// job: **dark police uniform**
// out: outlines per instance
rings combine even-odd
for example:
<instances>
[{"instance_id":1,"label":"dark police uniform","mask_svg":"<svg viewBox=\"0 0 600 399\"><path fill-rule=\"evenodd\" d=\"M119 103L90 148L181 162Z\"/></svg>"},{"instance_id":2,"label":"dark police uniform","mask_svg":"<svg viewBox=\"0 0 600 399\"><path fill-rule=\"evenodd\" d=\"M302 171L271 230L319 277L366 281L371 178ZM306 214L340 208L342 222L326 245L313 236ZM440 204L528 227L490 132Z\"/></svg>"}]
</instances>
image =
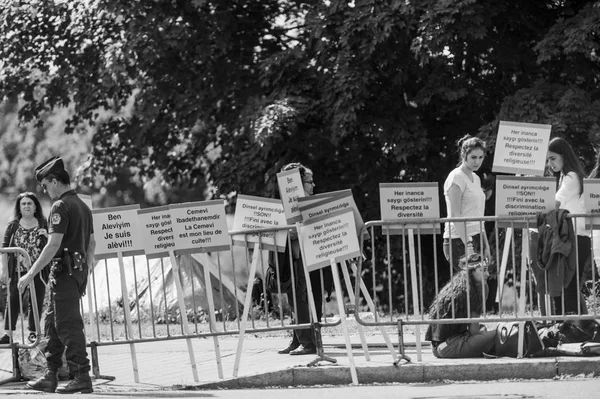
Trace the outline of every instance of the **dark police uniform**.
<instances>
[{"instance_id":1,"label":"dark police uniform","mask_svg":"<svg viewBox=\"0 0 600 399\"><path fill-rule=\"evenodd\" d=\"M49 217L49 234L56 233L64 234L59 250L53 259L50 278L51 300L45 322L49 341L46 349L48 366L49 370L58 370L62 364L62 355L66 348L66 359L71 373L87 373L91 370L86 348L86 342L79 301L85 290L87 282L88 270L86 253L93 230L92 213L86 204L79 198L74 190L68 190L53 204ZM70 265L65 262L66 256L80 260Z\"/></svg>"}]
</instances>

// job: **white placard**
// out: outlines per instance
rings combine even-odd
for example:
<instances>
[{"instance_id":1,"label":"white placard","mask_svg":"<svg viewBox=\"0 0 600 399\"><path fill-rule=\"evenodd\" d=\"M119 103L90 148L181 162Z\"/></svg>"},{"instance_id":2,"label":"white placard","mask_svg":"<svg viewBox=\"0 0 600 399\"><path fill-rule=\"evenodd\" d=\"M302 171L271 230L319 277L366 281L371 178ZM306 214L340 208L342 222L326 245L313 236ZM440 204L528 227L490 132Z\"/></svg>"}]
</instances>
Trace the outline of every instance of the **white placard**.
<instances>
[{"instance_id":1,"label":"white placard","mask_svg":"<svg viewBox=\"0 0 600 399\"><path fill-rule=\"evenodd\" d=\"M251 196L239 194L237 200L232 231L262 229L272 229L284 226L288 226L281 201L275 199ZM287 240L288 229L274 231L267 231L259 233L241 234L236 234L232 236L233 245L252 247L254 243L262 242L262 249L269 250L276 250L284 253Z\"/></svg>"},{"instance_id":2,"label":"white placard","mask_svg":"<svg viewBox=\"0 0 600 399\"><path fill-rule=\"evenodd\" d=\"M300 197L298 200L300 211L313 204L319 202L323 201L325 199L338 196L342 194L352 196L352 191L349 189L343 189L345 190L340 190L329 192L322 193L309 196Z\"/></svg>"},{"instance_id":3,"label":"white placard","mask_svg":"<svg viewBox=\"0 0 600 399\"><path fill-rule=\"evenodd\" d=\"M551 125L524 123L501 121L499 126L494 155L493 167L492 168L493 172L543 176L545 168L547 151L551 132Z\"/></svg>"},{"instance_id":4,"label":"white placard","mask_svg":"<svg viewBox=\"0 0 600 399\"><path fill-rule=\"evenodd\" d=\"M316 217L304 223L300 227L300 231L302 242L304 258L306 263L305 267L310 271L316 270L330 265L330 259L335 258L336 262L340 262L361 256L357 235L353 211L349 209L330 213L326 216Z\"/></svg>"},{"instance_id":5,"label":"white placard","mask_svg":"<svg viewBox=\"0 0 600 399\"><path fill-rule=\"evenodd\" d=\"M175 246L174 233L169 206L161 206L159 207L148 208L137 211L142 233L144 237L143 241L145 254L147 258L156 258L168 256L169 250L173 250Z\"/></svg>"},{"instance_id":6,"label":"white placard","mask_svg":"<svg viewBox=\"0 0 600 399\"><path fill-rule=\"evenodd\" d=\"M94 233L96 244L95 255L96 259L104 259L117 257L119 252L124 256L142 255L144 251L143 236L140 232L137 212L139 204L126 206L92 210L93 217Z\"/></svg>"},{"instance_id":7,"label":"white placard","mask_svg":"<svg viewBox=\"0 0 600 399\"><path fill-rule=\"evenodd\" d=\"M295 222L302 221L298 204L298 199L305 196L303 185L299 169L295 168L287 171L281 172L277 174L278 185L281 199L288 224L294 224Z\"/></svg>"},{"instance_id":8,"label":"white placard","mask_svg":"<svg viewBox=\"0 0 600 399\"><path fill-rule=\"evenodd\" d=\"M303 201L299 203L303 224L315 218L325 216L337 211L344 210L352 210L355 218L356 234L358 236L364 224L362 217L359 212L350 190L345 190L338 194L330 196L326 196L321 200L317 202L305 202ZM368 237L368 232L365 230L365 237Z\"/></svg>"},{"instance_id":9,"label":"white placard","mask_svg":"<svg viewBox=\"0 0 600 399\"><path fill-rule=\"evenodd\" d=\"M539 212L547 212L555 208L555 203L556 181L554 178L528 177L496 176L496 216L534 216ZM517 227L522 228L527 227L526 223L517 221L513 224L507 222L499 221L499 227Z\"/></svg>"},{"instance_id":10,"label":"white placard","mask_svg":"<svg viewBox=\"0 0 600 399\"><path fill-rule=\"evenodd\" d=\"M586 213L591 213L595 216L591 219L586 220L586 229L596 229L600 228L600 179L584 179L584 186L585 206Z\"/></svg>"},{"instance_id":11,"label":"white placard","mask_svg":"<svg viewBox=\"0 0 600 399\"><path fill-rule=\"evenodd\" d=\"M381 219L385 221L391 220L414 219L422 218L425 219L440 219L439 192L438 183L432 183L422 182L420 183L380 183L380 201ZM441 233L440 222L427 224L414 224L391 225L383 229L389 230L389 234L404 234L409 229L414 229L423 234L437 234Z\"/></svg>"},{"instance_id":12,"label":"white placard","mask_svg":"<svg viewBox=\"0 0 600 399\"><path fill-rule=\"evenodd\" d=\"M206 252L228 250L230 249L230 240L227 225L225 211L225 204L223 200L209 200L211 201L193 202L169 205L173 226L176 254Z\"/></svg>"}]
</instances>

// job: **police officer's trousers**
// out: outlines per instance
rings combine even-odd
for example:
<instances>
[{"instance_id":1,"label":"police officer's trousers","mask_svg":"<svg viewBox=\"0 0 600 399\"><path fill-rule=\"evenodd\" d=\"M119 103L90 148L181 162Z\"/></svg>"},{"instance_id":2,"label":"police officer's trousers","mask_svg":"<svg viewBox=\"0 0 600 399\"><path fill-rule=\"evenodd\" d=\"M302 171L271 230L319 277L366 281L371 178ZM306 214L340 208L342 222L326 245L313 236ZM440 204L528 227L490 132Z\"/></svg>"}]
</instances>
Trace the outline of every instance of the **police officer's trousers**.
<instances>
[{"instance_id":1,"label":"police officer's trousers","mask_svg":"<svg viewBox=\"0 0 600 399\"><path fill-rule=\"evenodd\" d=\"M76 374L90 372L90 365L86 349L86 342L82 317L80 311L80 291L87 281L87 267L83 270L75 271L71 277L64 271L53 277L56 282L51 288L51 299L45 321L46 333L49 339L46 350L48 369L57 370L62 366L62 355L66 348L65 356L71 373Z\"/></svg>"}]
</instances>

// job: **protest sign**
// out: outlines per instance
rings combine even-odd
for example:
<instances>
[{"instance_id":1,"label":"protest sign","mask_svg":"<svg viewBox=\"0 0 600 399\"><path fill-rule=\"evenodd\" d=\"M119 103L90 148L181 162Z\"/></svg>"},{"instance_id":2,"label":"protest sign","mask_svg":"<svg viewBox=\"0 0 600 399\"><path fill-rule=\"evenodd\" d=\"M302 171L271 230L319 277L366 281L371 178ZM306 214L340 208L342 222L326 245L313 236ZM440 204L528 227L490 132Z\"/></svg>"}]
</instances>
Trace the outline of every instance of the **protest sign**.
<instances>
[{"instance_id":1,"label":"protest sign","mask_svg":"<svg viewBox=\"0 0 600 399\"><path fill-rule=\"evenodd\" d=\"M380 183L380 207L382 220L386 221L391 220L414 219L440 219L439 192L438 183L425 183ZM391 234L403 234L409 230L406 229L416 229L423 234L439 234L441 230L439 221L435 223L425 224L400 224L396 225L382 226L385 232Z\"/></svg>"},{"instance_id":2,"label":"protest sign","mask_svg":"<svg viewBox=\"0 0 600 399\"><path fill-rule=\"evenodd\" d=\"M92 209L94 232L96 243L95 255L96 259L105 259L115 257L120 253L124 256L143 254L144 247L143 242L143 236L140 232L137 212L139 204L126 206L93 210Z\"/></svg>"},{"instance_id":3,"label":"protest sign","mask_svg":"<svg viewBox=\"0 0 600 399\"><path fill-rule=\"evenodd\" d=\"M238 194L233 226L234 231L261 229L272 229L280 227L287 226L287 223L283 206L280 200ZM288 229L283 229L275 231L275 230L257 233L241 234L236 234L232 236L233 244L250 247L254 247L254 243L262 243L262 249L269 250L285 251Z\"/></svg>"},{"instance_id":4,"label":"protest sign","mask_svg":"<svg viewBox=\"0 0 600 399\"><path fill-rule=\"evenodd\" d=\"M138 210L138 218L141 228L143 236L144 251L147 258L158 258L168 256L168 252L175 247L173 228L170 211L168 205Z\"/></svg>"},{"instance_id":5,"label":"protest sign","mask_svg":"<svg viewBox=\"0 0 600 399\"><path fill-rule=\"evenodd\" d=\"M551 125L524 123L501 121L499 126L495 150L492 171L498 173L505 173L524 174L538 176L543 176L545 168L547 152L551 130Z\"/></svg>"},{"instance_id":6,"label":"protest sign","mask_svg":"<svg viewBox=\"0 0 600 399\"><path fill-rule=\"evenodd\" d=\"M586 229L596 229L600 228L600 179L584 179L584 185L585 207L586 213L590 213L594 214L594 217L586 221Z\"/></svg>"},{"instance_id":7,"label":"protest sign","mask_svg":"<svg viewBox=\"0 0 600 399\"><path fill-rule=\"evenodd\" d=\"M299 169L297 168L286 171L277 174L278 185L281 199L284 209L285 215L287 220L287 224L293 224L298 221L301 221L301 217L298 205L298 199L305 196L303 185Z\"/></svg>"},{"instance_id":8,"label":"protest sign","mask_svg":"<svg viewBox=\"0 0 600 399\"><path fill-rule=\"evenodd\" d=\"M323 201L325 199L337 196L343 194L352 196L352 191L349 189L343 189L345 190L340 190L329 192L322 193L309 196L306 196L298 198L298 203L300 211L313 204L319 202Z\"/></svg>"},{"instance_id":9,"label":"protest sign","mask_svg":"<svg viewBox=\"0 0 600 399\"><path fill-rule=\"evenodd\" d=\"M539 212L545 212L555 209L555 203L556 181L554 178L528 177L496 176L496 216L534 216ZM505 222L499 221L499 227L527 227L525 221L515 221L514 225L509 222ZM528 227L536 227L531 225Z\"/></svg>"},{"instance_id":10,"label":"protest sign","mask_svg":"<svg viewBox=\"0 0 600 399\"><path fill-rule=\"evenodd\" d=\"M173 227L176 254L218 251L226 250L230 250L230 239L228 233L225 211L224 200L209 200L211 201L193 202L169 205Z\"/></svg>"},{"instance_id":11,"label":"protest sign","mask_svg":"<svg viewBox=\"0 0 600 399\"><path fill-rule=\"evenodd\" d=\"M329 196L325 196L322 200L315 202L300 202L300 210L303 223L307 222L316 217L325 216L336 211L350 209L352 210L355 218L356 234L359 235L364 223L362 217L359 212L350 190L345 190L337 194ZM368 237L368 232L365 230L365 237Z\"/></svg>"},{"instance_id":12,"label":"protest sign","mask_svg":"<svg viewBox=\"0 0 600 399\"><path fill-rule=\"evenodd\" d=\"M325 215L313 218L303 223L300 227L301 245L302 243L305 265L308 271L316 270L330 265L330 259L335 258L336 262L340 262L361 256L358 240L356 233L355 218L352 210L348 209L329 213Z\"/></svg>"}]
</instances>

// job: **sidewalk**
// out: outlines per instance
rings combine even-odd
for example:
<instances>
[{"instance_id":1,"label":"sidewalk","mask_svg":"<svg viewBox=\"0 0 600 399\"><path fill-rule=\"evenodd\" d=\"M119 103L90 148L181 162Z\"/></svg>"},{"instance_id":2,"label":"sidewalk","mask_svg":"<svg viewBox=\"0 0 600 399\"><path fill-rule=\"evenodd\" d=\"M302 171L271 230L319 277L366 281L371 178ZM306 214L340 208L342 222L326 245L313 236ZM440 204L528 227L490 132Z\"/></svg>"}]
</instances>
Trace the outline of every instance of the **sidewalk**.
<instances>
[{"instance_id":1,"label":"sidewalk","mask_svg":"<svg viewBox=\"0 0 600 399\"><path fill-rule=\"evenodd\" d=\"M258 338L250 335L245 338L237 377L233 377L233 372L238 342L237 337L220 337L219 342L223 378L219 377L213 339L191 339L196 362L198 380L194 381L186 340L177 340L139 344L135 345L140 382L135 382L129 344L98 348L100 373L105 376L115 376L115 381L95 380L94 385L95 392L123 392L136 393L181 389L216 389L261 388L276 386L305 386L351 384L350 361L346 353L344 337L325 336L325 355L337 360L336 364L325 361L319 362L317 367L307 367L308 363L316 359L316 355L301 356L279 355L276 351L288 345L288 338ZM353 358L357 369L358 382L362 384L399 382L412 383L447 380L549 379L562 375L595 374L600 373L600 357L569 357L525 359L504 358L500 359L464 359L446 360L434 358L427 343L422 346L422 359L417 359L416 343L409 343L406 354L411 358L411 362L400 360L398 367L393 365L393 358L380 336L368 336L370 362L366 359L358 336L351 337ZM10 351L3 350L0 354L0 379L11 377ZM0 385L0 395L21 392L25 389L25 382ZM392 342L397 343L397 337L391 336Z\"/></svg>"}]
</instances>

